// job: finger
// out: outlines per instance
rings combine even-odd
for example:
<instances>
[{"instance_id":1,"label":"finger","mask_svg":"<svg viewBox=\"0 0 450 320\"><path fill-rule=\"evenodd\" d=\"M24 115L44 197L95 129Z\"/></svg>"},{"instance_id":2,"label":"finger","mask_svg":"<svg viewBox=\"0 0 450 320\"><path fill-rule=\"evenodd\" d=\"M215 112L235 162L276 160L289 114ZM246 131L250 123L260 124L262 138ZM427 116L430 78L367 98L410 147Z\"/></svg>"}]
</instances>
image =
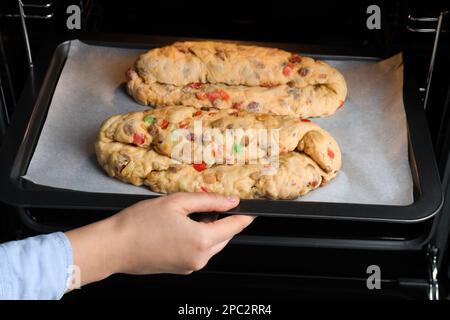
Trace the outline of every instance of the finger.
<instances>
[{"instance_id":1,"label":"finger","mask_svg":"<svg viewBox=\"0 0 450 320\"><path fill-rule=\"evenodd\" d=\"M208 264L211 258L221 251L229 242L231 239L231 238L221 242L214 245L209 249L208 256L206 264Z\"/></svg>"},{"instance_id":2,"label":"finger","mask_svg":"<svg viewBox=\"0 0 450 320\"><path fill-rule=\"evenodd\" d=\"M239 233L251 223L255 218L254 216L244 215L233 215L220 219L207 225L205 225L212 240L212 243L215 244L220 243L228 239L230 239L235 235Z\"/></svg>"},{"instance_id":3,"label":"finger","mask_svg":"<svg viewBox=\"0 0 450 320\"><path fill-rule=\"evenodd\" d=\"M210 252L211 256L211 257L215 255L221 251L229 242L231 239L231 238L224 241L220 242L212 247Z\"/></svg>"},{"instance_id":4,"label":"finger","mask_svg":"<svg viewBox=\"0 0 450 320\"><path fill-rule=\"evenodd\" d=\"M239 198L235 197L236 196L227 197L212 193L179 193L168 197L179 207L184 214L188 214L196 212L221 212L229 210L235 207L239 204Z\"/></svg>"}]
</instances>

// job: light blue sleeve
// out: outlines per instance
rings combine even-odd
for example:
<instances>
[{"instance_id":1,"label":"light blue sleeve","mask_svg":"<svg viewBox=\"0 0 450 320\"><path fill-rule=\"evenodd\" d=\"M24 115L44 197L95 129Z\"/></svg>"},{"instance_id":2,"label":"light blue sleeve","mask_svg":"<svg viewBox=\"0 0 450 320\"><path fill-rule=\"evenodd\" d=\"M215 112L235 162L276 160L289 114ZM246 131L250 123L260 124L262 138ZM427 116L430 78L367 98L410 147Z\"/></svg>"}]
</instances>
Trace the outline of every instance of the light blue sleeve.
<instances>
[{"instance_id":1,"label":"light blue sleeve","mask_svg":"<svg viewBox=\"0 0 450 320\"><path fill-rule=\"evenodd\" d=\"M31 237L23 240L8 242L0 245L0 300L33 299L59 299L64 295L71 273L73 261L72 250L70 242L63 232L59 232L50 234Z\"/></svg>"}]
</instances>

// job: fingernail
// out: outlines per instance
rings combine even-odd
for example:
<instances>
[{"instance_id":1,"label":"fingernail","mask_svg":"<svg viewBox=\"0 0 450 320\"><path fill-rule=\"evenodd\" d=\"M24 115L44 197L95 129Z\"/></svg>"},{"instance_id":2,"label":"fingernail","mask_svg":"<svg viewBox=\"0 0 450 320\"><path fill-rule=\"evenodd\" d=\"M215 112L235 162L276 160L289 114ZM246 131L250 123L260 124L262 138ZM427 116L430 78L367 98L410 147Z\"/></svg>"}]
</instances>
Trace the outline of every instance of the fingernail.
<instances>
[{"instance_id":1,"label":"fingernail","mask_svg":"<svg viewBox=\"0 0 450 320\"><path fill-rule=\"evenodd\" d=\"M237 203L239 200L239 198L235 196L229 196L228 195L227 200L233 203Z\"/></svg>"}]
</instances>

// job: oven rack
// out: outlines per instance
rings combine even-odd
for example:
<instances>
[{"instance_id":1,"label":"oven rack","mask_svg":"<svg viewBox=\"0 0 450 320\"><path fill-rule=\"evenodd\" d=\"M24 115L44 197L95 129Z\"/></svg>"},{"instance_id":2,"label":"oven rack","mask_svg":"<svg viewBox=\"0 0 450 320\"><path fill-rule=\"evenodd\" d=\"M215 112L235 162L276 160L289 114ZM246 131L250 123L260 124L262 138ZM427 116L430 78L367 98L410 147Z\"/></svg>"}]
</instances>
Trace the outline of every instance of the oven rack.
<instances>
[{"instance_id":1,"label":"oven rack","mask_svg":"<svg viewBox=\"0 0 450 320\"><path fill-rule=\"evenodd\" d=\"M426 88L420 88L421 92L425 92L424 107L425 111L427 109L431 85L435 64L437 51L438 49L441 33L445 33L450 31L450 30L442 28L444 18L448 15L449 11L441 11L438 17L415 17L411 15L408 15L408 23L406 27L409 32L420 33L435 33L434 43L431 56L429 69L426 84ZM414 24L428 24L431 22L436 23L436 27L434 28L414 27L410 25Z\"/></svg>"},{"instance_id":2,"label":"oven rack","mask_svg":"<svg viewBox=\"0 0 450 320\"><path fill-rule=\"evenodd\" d=\"M46 20L51 19L54 15L53 6L53 2L47 2L43 4L35 4L25 3L21 0L17 0L19 14L5 14L4 16L8 18L20 18L23 36L24 41L25 45L28 62L28 67L31 68L33 67L33 62L28 32L26 23L26 19L37 19ZM27 14L26 11L28 9L32 9L40 11L42 13Z\"/></svg>"}]
</instances>

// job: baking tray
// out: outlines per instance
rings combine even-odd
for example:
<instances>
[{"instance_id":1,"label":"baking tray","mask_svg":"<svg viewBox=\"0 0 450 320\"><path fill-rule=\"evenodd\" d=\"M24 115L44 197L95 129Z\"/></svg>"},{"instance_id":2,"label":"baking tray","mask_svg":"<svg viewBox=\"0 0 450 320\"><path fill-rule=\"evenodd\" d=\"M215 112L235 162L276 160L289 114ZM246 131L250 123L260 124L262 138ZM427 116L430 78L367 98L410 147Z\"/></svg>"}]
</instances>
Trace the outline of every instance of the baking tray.
<instances>
[{"instance_id":1,"label":"baking tray","mask_svg":"<svg viewBox=\"0 0 450 320\"><path fill-rule=\"evenodd\" d=\"M32 71L29 80L20 100L0 154L0 199L9 204L20 207L35 207L77 209L119 210L138 201L155 197L155 196L83 192L48 187L35 184L22 178L26 171L38 141L54 91L68 54L70 41L66 41L57 46L47 70L37 69ZM403 206L315 202L276 201L270 200L242 200L238 207L228 213L232 214L252 214L262 216L377 221L403 223L419 222L432 217L439 211L443 200L440 182L425 116L419 94L418 86L413 75L405 67L404 92L404 103L408 126L409 158L414 187L414 201L411 205ZM288 50L310 54L322 59L331 58L337 60L377 60L377 57L362 55L346 55L345 49L341 49L295 44L243 42L259 45L272 46ZM82 39L85 43L101 46L149 49L185 39L169 37L126 37L124 41L118 39L103 41ZM35 86L43 79L39 91Z\"/></svg>"}]
</instances>

